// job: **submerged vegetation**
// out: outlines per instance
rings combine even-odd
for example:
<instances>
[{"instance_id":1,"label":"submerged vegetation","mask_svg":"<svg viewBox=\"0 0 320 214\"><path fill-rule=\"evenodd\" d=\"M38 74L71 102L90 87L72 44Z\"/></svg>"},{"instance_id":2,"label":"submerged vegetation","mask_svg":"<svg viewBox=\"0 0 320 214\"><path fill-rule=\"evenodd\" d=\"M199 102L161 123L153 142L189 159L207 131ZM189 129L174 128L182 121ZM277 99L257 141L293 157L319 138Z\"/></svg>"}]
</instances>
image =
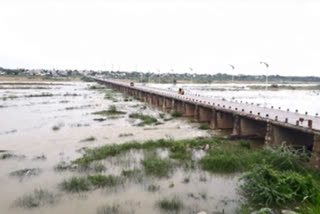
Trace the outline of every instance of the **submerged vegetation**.
<instances>
[{"instance_id":1,"label":"submerged vegetation","mask_svg":"<svg viewBox=\"0 0 320 214\"><path fill-rule=\"evenodd\" d=\"M151 151L157 148L164 148L169 150L169 157L162 158L154 153L145 156L141 163L145 174L157 177L168 177L175 167L190 168L197 167L207 171L218 173L236 173L243 172L241 189L243 194L248 198L249 205L257 208L268 206L274 208L281 206L290 206L293 204L308 204L313 207L319 194L319 184L320 173L304 167L304 163L308 155L306 151L298 151L289 146L283 145L275 148L271 147L267 147L262 149L252 148L249 141L241 140L236 143L223 138L215 137L213 138L201 138L181 140L177 140L163 139L154 141L150 140L142 143L134 142L119 144L108 145L86 150L83 157L76 159L73 163L78 165L87 164L133 150L141 149ZM194 160L191 150L201 150L207 147L205 155L198 160ZM134 170L124 170L121 176L128 177L134 175L141 174L140 169ZM191 180L189 177L183 182L187 183Z\"/></svg>"},{"instance_id":2,"label":"submerged vegetation","mask_svg":"<svg viewBox=\"0 0 320 214\"><path fill-rule=\"evenodd\" d=\"M34 208L42 206L48 204L53 204L57 201L57 197L53 194L46 190L40 189L35 189L33 193L25 195L19 198L15 201L15 205L20 207L29 208Z\"/></svg>"},{"instance_id":3,"label":"submerged vegetation","mask_svg":"<svg viewBox=\"0 0 320 214\"><path fill-rule=\"evenodd\" d=\"M126 112L120 111L116 109L118 108L114 105L110 105L107 110L105 110L94 112L91 114L98 115L103 115L108 116L117 115L126 114Z\"/></svg>"},{"instance_id":4,"label":"submerged vegetation","mask_svg":"<svg viewBox=\"0 0 320 214\"><path fill-rule=\"evenodd\" d=\"M149 125L157 123L158 121L157 119L151 116L142 114L140 113L131 113L129 116L129 118L139 119L143 121L138 124L138 126L140 126Z\"/></svg>"},{"instance_id":5,"label":"submerged vegetation","mask_svg":"<svg viewBox=\"0 0 320 214\"><path fill-rule=\"evenodd\" d=\"M175 212L179 211L183 208L183 204L181 200L179 198L175 197L171 199L169 199L165 198L160 200L157 202L157 206L161 209L165 211L171 211Z\"/></svg>"}]
</instances>

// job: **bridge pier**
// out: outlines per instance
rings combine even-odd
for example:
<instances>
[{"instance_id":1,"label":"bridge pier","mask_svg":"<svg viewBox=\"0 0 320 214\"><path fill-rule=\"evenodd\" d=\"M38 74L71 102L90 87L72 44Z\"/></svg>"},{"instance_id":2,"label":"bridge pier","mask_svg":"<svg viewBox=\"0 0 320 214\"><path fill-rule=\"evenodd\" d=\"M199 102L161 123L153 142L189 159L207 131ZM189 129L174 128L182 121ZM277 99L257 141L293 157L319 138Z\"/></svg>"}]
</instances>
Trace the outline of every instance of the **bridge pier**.
<instances>
[{"instance_id":1,"label":"bridge pier","mask_svg":"<svg viewBox=\"0 0 320 214\"><path fill-rule=\"evenodd\" d=\"M237 116L234 117L234 122L232 134L233 137L250 138L261 138L261 139L265 138L267 131L267 127L266 123L259 121L254 120L237 115Z\"/></svg>"},{"instance_id":2,"label":"bridge pier","mask_svg":"<svg viewBox=\"0 0 320 214\"><path fill-rule=\"evenodd\" d=\"M285 143L294 147L300 148L304 146L307 150L312 151L314 146L314 133L298 132L295 130L290 128L284 127L269 123L267 126L267 131L265 140L266 144L276 145L280 145L283 143Z\"/></svg>"},{"instance_id":3,"label":"bridge pier","mask_svg":"<svg viewBox=\"0 0 320 214\"><path fill-rule=\"evenodd\" d=\"M179 101L175 100L174 103L174 108L173 106L174 111L181 112L183 115L184 113L184 102L183 101Z\"/></svg>"},{"instance_id":4,"label":"bridge pier","mask_svg":"<svg viewBox=\"0 0 320 214\"><path fill-rule=\"evenodd\" d=\"M234 123L234 118L232 114L228 113L221 112L214 109L212 111L210 123L210 127L213 129L233 129Z\"/></svg>"},{"instance_id":5,"label":"bridge pier","mask_svg":"<svg viewBox=\"0 0 320 214\"><path fill-rule=\"evenodd\" d=\"M315 133L314 136L313 146L312 153L310 161L310 164L317 169L320 169L320 134Z\"/></svg>"},{"instance_id":6,"label":"bridge pier","mask_svg":"<svg viewBox=\"0 0 320 214\"><path fill-rule=\"evenodd\" d=\"M187 103L187 101L184 105L184 115L182 116L189 117L194 117L195 109L195 104Z\"/></svg>"}]
</instances>

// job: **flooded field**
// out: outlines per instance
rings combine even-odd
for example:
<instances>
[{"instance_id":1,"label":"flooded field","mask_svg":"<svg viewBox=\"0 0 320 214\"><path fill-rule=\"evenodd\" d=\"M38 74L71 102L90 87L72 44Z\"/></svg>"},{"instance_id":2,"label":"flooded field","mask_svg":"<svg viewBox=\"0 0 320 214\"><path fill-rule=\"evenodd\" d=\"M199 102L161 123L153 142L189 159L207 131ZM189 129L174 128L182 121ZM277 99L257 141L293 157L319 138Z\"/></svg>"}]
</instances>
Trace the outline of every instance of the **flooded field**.
<instances>
[{"instance_id":1,"label":"flooded field","mask_svg":"<svg viewBox=\"0 0 320 214\"><path fill-rule=\"evenodd\" d=\"M103 145L120 144L131 141L143 141L161 139L180 139L206 137L217 134L210 130L199 130L199 124L180 118L174 118L143 103L109 89L101 88L93 83L75 82L23 82L0 82L0 186L1 192L0 201L1 213L9 214L22 213L95 213L99 214L118 213L196 213L203 211L210 213L235 213L239 209L241 198L238 192L239 178L237 174L230 175L214 174L201 170L195 163L206 154L202 148L192 150L191 166L186 167L170 155L168 148L129 150L88 164L72 165L71 162L81 157L92 148ZM170 162L170 169L163 174L149 174L149 170L160 168Z\"/></svg>"},{"instance_id":2,"label":"flooded field","mask_svg":"<svg viewBox=\"0 0 320 214\"><path fill-rule=\"evenodd\" d=\"M173 90L178 92L178 88L183 88L187 94L198 94L205 96L221 99L225 99L229 101L240 101L252 103L267 107L273 106L276 108L281 107L281 109L290 109L293 113L296 109L302 113L308 112L311 115L320 114L320 91L319 87L309 90L290 90L286 88L302 87L309 88L317 86L317 84L280 84L278 87L282 90L275 90L278 88L273 88L269 84L269 91L264 91L265 84L233 84L179 84L175 85L169 84L145 84L148 86ZM281 89L282 86L285 89Z\"/></svg>"}]
</instances>

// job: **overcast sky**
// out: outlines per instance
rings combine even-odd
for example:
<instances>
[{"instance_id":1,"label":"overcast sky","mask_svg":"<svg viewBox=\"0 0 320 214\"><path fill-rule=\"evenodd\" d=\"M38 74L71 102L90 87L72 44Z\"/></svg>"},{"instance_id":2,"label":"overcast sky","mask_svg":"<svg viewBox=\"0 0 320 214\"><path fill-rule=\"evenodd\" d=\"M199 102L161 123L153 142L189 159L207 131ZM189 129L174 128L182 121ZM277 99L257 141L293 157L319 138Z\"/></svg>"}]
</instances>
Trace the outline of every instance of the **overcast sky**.
<instances>
[{"instance_id":1,"label":"overcast sky","mask_svg":"<svg viewBox=\"0 0 320 214\"><path fill-rule=\"evenodd\" d=\"M155 71L168 72L172 69L176 72L190 72L190 66L196 73L207 73L264 74L267 68L258 62L264 61L270 64L269 73L284 75L309 75L320 76L320 1L313 0L176 0L18 0L0 0L0 66L12 68L41 68L110 70L113 64L113 70L124 70ZM234 72L228 64L233 64L235 68Z\"/></svg>"}]
</instances>

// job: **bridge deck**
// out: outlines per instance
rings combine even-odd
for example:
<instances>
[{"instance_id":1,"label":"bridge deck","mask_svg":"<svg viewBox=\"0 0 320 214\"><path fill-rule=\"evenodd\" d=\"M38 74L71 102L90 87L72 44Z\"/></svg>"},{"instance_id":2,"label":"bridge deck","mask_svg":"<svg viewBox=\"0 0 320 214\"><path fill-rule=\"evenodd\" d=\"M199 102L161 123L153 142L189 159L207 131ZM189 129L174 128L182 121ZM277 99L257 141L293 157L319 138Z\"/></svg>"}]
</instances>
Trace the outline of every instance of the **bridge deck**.
<instances>
[{"instance_id":1,"label":"bridge deck","mask_svg":"<svg viewBox=\"0 0 320 214\"><path fill-rule=\"evenodd\" d=\"M188 94L180 95L176 92L164 89L154 88L136 84L133 88L143 91L183 101L192 102L197 103L201 105L211 106L221 110L232 111L242 115L247 115L251 117L255 117L261 120L272 120L276 121L275 119L277 116L277 123L282 124L285 126L294 126L297 128L303 129L316 132L320 131L320 117L318 116L306 115L294 112L289 112L285 110L273 109L259 106L247 103L241 103L201 96L197 96ZM130 87L129 83L110 80L102 80L104 81L123 86ZM312 129L308 128L308 120L312 120ZM296 124L301 117L305 121L299 123L298 127ZM287 118L287 123L284 122Z\"/></svg>"}]
</instances>

